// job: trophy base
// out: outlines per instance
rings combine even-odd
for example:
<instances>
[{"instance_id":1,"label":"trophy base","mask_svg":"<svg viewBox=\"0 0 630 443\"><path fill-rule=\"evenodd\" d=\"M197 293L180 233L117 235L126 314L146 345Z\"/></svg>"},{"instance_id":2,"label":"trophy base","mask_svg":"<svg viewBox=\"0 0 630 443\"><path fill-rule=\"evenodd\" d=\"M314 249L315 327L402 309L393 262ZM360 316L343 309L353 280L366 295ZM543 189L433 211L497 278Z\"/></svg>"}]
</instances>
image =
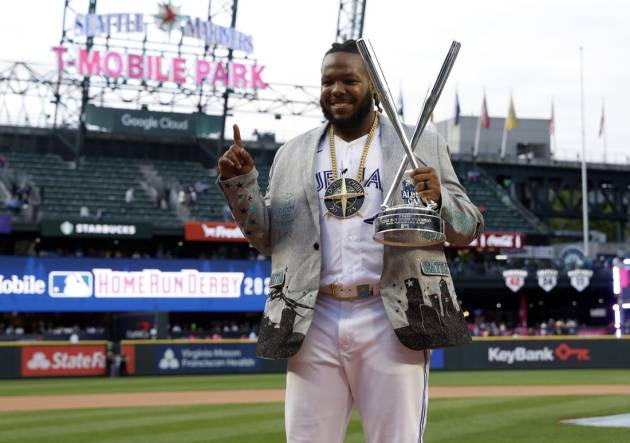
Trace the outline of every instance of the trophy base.
<instances>
[{"instance_id":1,"label":"trophy base","mask_svg":"<svg viewBox=\"0 0 630 443\"><path fill-rule=\"evenodd\" d=\"M375 231L374 240L380 243L393 246L408 247L424 247L441 244L445 241L445 236L443 230L443 222L440 216L434 211L428 208L424 208L410 205L399 205L384 210L375 218Z\"/></svg>"}]
</instances>

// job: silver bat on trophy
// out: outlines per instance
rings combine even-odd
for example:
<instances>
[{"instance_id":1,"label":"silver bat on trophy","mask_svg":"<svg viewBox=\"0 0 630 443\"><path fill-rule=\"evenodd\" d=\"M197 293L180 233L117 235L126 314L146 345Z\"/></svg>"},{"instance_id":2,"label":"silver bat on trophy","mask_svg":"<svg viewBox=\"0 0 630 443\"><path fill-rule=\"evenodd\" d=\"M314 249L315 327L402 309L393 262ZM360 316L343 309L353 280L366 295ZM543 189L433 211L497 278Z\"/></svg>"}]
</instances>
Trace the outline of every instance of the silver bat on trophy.
<instances>
[{"instance_id":1,"label":"silver bat on trophy","mask_svg":"<svg viewBox=\"0 0 630 443\"><path fill-rule=\"evenodd\" d=\"M454 63L461 46L457 41L453 42L430 94L424 103L410 142L408 139L396 110L392 96L377 58L369 40L362 38L357 41L359 51L385 111L393 125L406 154L401 163L397 172L397 176L387 193L381 206L381 210L374 222L375 230L374 239L381 243L395 246L420 247L443 243L445 239L444 230L444 223L437 211L437 204L431 201L426 202L425 206L410 203L391 206L394 193L400 184L409 161L414 169L419 167L420 163L414 154L415 149L435 107Z\"/></svg>"}]
</instances>

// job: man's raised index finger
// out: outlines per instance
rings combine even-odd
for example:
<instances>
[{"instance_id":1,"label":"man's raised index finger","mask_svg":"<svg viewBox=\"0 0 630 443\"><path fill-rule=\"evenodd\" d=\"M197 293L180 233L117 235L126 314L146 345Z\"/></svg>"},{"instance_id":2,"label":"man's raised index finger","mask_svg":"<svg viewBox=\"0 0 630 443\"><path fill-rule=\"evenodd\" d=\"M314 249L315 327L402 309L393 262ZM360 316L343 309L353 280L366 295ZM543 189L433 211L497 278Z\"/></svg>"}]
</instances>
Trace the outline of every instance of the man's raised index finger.
<instances>
[{"instance_id":1,"label":"man's raised index finger","mask_svg":"<svg viewBox=\"0 0 630 443\"><path fill-rule=\"evenodd\" d=\"M237 124L234 124L233 127L233 136L234 144L239 145L237 146L242 147L242 142L240 132L240 130Z\"/></svg>"}]
</instances>

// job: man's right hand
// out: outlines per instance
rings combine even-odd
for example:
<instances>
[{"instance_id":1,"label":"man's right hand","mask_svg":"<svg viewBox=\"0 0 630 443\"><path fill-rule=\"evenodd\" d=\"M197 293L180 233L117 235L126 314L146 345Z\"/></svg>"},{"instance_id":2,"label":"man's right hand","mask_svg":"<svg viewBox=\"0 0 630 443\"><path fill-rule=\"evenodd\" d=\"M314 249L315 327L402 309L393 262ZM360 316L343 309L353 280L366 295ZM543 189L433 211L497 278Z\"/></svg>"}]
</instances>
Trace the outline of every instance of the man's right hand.
<instances>
[{"instance_id":1,"label":"man's right hand","mask_svg":"<svg viewBox=\"0 0 630 443\"><path fill-rule=\"evenodd\" d=\"M220 177L222 179L229 179L241 175L249 173L253 168L254 164L251 156L243 147L238 125L234 124L233 127L233 138L234 142L226 152L222 156L219 160L218 165Z\"/></svg>"}]
</instances>

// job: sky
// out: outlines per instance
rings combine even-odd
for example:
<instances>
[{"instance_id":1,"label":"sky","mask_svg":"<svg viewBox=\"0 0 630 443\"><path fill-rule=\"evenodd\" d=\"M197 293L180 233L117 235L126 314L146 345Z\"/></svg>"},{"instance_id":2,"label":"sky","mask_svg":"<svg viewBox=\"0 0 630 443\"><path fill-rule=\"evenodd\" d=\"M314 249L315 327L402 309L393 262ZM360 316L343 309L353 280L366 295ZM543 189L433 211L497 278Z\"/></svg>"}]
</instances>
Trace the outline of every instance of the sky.
<instances>
[{"instance_id":1,"label":"sky","mask_svg":"<svg viewBox=\"0 0 630 443\"><path fill-rule=\"evenodd\" d=\"M583 47L583 63L586 152L588 161L601 161L603 157L603 137L598 136L602 106L605 102L607 154L609 161L630 163L630 126L626 122L630 100L630 4L622 0L510 0L443 0L439 1L367 0L364 36L370 39L395 98L402 92L405 105L405 121L414 123L420 111L422 100L437 75L452 40L461 42L462 48L434 114L437 121L454 117L455 90L459 95L462 115L478 115L485 89L490 117L506 116L511 93L518 118L550 119L552 99L555 107L557 158L575 160L581 151L580 47ZM254 37L254 53L259 63L265 65L264 78L266 82L319 86L321 58L335 38L339 0L239 0L236 28ZM15 60L54 64L51 47L60 41L64 0L21 0L4 6L0 19L0 36L3 42L0 60ZM321 117L286 117L276 121L271 115L237 113L228 121L239 123L245 139L251 138L254 130L276 133L279 140L287 140L320 123ZM143 12L148 15L157 11L157 0L98 0L97 12ZM183 14L204 17L207 11L207 0L173 0ZM77 10L87 10L88 0L72 0Z\"/></svg>"}]
</instances>

